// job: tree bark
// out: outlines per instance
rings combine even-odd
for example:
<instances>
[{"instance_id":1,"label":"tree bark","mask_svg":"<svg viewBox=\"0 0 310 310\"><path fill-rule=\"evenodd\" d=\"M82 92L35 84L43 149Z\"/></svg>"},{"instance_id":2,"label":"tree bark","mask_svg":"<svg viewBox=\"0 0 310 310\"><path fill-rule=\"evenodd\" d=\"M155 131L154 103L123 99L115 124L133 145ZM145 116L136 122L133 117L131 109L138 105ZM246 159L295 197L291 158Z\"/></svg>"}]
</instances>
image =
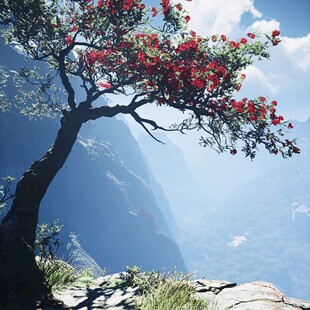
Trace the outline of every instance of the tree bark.
<instances>
[{"instance_id":1,"label":"tree bark","mask_svg":"<svg viewBox=\"0 0 310 310\"><path fill-rule=\"evenodd\" d=\"M77 109L68 113L61 120L61 126L59 130L54 143L41 160L34 162L31 166L22 176L17 185L11 208L3 220L0 227L0 301L1 309L15 309L30 309L36 301L48 298L51 292L47 286L42 275L37 266L34 255L34 245L36 228L38 221L38 215L40 203L46 192L48 187L57 173L62 167L71 151L83 122L82 111Z\"/></svg>"}]
</instances>

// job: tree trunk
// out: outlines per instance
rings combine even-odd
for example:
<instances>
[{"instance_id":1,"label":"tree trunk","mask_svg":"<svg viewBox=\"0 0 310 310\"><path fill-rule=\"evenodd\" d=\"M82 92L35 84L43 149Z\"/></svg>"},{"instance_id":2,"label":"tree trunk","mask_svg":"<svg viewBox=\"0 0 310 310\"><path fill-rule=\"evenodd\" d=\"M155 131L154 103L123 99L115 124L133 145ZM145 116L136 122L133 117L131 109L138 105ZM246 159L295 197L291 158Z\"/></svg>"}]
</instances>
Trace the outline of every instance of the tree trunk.
<instances>
[{"instance_id":1,"label":"tree trunk","mask_svg":"<svg viewBox=\"0 0 310 310\"><path fill-rule=\"evenodd\" d=\"M83 122L80 111L74 110L61 119L61 125L54 143L40 161L34 162L31 166L22 176L17 185L11 208L3 220L0 227L0 306L1 309L31 309L34 303L49 297L51 293L45 282L42 275L37 266L34 255L34 245L36 228L38 221L38 215L40 203L44 196L49 185L57 173L62 167L71 151Z\"/></svg>"}]
</instances>

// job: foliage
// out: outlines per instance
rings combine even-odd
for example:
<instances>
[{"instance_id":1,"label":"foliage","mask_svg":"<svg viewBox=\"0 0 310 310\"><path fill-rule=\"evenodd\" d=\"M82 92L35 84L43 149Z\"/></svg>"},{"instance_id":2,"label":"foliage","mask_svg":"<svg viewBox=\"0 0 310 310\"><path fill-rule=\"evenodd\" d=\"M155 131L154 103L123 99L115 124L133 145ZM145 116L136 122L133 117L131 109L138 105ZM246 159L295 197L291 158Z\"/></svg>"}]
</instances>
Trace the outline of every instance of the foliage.
<instances>
[{"instance_id":1,"label":"foliage","mask_svg":"<svg viewBox=\"0 0 310 310\"><path fill-rule=\"evenodd\" d=\"M2 178L2 180L6 183L3 185L0 184L0 214L2 213L7 201L13 197L10 193L12 185L12 183L15 179L15 178L10 176L7 176ZM1 93L0 95L1 97Z\"/></svg>"},{"instance_id":2,"label":"foliage","mask_svg":"<svg viewBox=\"0 0 310 310\"><path fill-rule=\"evenodd\" d=\"M61 229L62 229L63 225L59 225L59 218L50 224L43 223L38 225L36 233L35 248L35 252L40 256L41 260L49 260L54 261L56 258L57 252L61 244L58 236Z\"/></svg>"},{"instance_id":3,"label":"foliage","mask_svg":"<svg viewBox=\"0 0 310 310\"><path fill-rule=\"evenodd\" d=\"M140 292L143 294L151 291L153 288L158 286L161 280L159 272L151 271L141 273L140 268L136 266L132 267L131 268L127 266L126 268L126 272L123 276L124 284L127 287L138 287Z\"/></svg>"},{"instance_id":4,"label":"foliage","mask_svg":"<svg viewBox=\"0 0 310 310\"><path fill-rule=\"evenodd\" d=\"M219 152L229 151L233 155L237 153L237 141L245 143L241 150L251 158L255 157L258 144L263 144L269 152L274 154L281 153L284 158L300 152L294 141L283 138L286 129L292 129L292 124L283 122L284 117L277 115L275 100L269 102L264 96L254 99L235 100L234 96L240 89L245 78L244 70L256 60L269 58L269 48L278 45L280 32L275 30L263 38L259 33L249 33L244 37L236 41L231 40L223 34L210 37L201 37L186 26L190 18L180 3L174 4L169 0L162 0L159 7L146 7L142 0L87 0L47 1L39 0L19 1L2 0L0 7L0 25L3 23L2 34L8 44L13 45L31 60L46 62L49 67L49 73L45 75L39 74L37 70L22 68L16 80L20 94L15 98L23 104L23 112L32 115L48 114L54 111L62 113L65 119L75 112L82 114L81 121L85 122L105 116L111 117L121 113L130 115L151 135L149 128L180 131L193 130L200 130L203 134L200 140L201 145L210 147ZM144 118L136 110L146 104L155 104L159 106L167 106L183 113L184 119L180 124L173 124L171 128L163 128L153 120ZM100 97L107 94L119 94L130 95L128 105L100 105ZM57 80L61 82L66 92L66 100L57 99ZM78 98L77 93L81 94L81 89L84 93L84 98Z\"/></svg>"},{"instance_id":5,"label":"foliage","mask_svg":"<svg viewBox=\"0 0 310 310\"><path fill-rule=\"evenodd\" d=\"M59 260L53 260L38 258L37 263L39 268L43 273L48 286L53 289L58 289L69 285L76 281L78 277L75 275L75 271L73 267L67 263L63 261Z\"/></svg>"},{"instance_id":6,"label":"foliage","mask_svg":"<svg viewBox=\"0 0 310 310\"><path fill-rule=\"evenodd\" d=\"M77 286L87 286L93 281L93 272L92 268L87 268L76 270L73 266L66 262L61 260L57 260L57 252L61 244L59 238L59 234L63 226L64 225L59 225L59 218L50 224L43 223L37 226L35 245L35 251L38 256L36 258L39 269L43 272L47 285L53 289L58 289L74 283Z\"/></svg>"},{"instance_id":7,"label":"foliage","mask_svg":"<svg viewBox=\"0 0 310 310\"><path fill-rule=\"evenodd\" d=\"M64 225L59 225L59 218L50 224L43 223L37 226L35 245L35 252L38 256L36 258L37 264L40 270L43 272L47 285L51 288L55 289L63 287L75 281L76 277L74 268L66 262L56 259L58 250L61 243L58 236L63 226Z\"/></svg>"},{"instance_id":8,"label":"foliage","mask_svg":"<svg viewBox=\"0 0 310 310\"><path fill-rule=\"evenodd\" d=\"M9 76L9 75L6 71L1 65L0 67L0 111L1 111L5 112L9 107L8 99L5 91L4 90L4 89L8 82Z\"/></svg>"}]
</instances>

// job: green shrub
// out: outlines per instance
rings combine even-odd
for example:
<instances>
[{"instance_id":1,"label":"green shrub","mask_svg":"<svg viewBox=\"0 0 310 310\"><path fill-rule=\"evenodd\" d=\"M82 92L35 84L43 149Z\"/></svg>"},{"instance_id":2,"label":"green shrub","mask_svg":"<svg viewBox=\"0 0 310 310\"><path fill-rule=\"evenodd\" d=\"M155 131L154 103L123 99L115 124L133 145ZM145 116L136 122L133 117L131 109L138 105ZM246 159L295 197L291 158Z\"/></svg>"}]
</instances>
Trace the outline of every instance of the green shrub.
<instances>
[{"instance_id":1,"label":"green shrub","mask_svg":"<svg viewBox=\"0 0 310 310\"><path fill-rule=\"evenodd\" d=\"M132 267L126 267L126 273L123 277L125 287L138 287L141 293L142 294L146 293L153 289L153 288L158 286L158 285L161 280L160 274L157 272L152 271L144 272L140 273L140 268L136 266Z\"/></svg>"},{"instance_id":2,"label":"green shrub","mask_svg":"<svg viewBox=\"0 0 310 310\"><path fill-rule=\"evenodd\" d=\"M35 247L35 253L42 259L48 260L52 260L52 261L56 259L58 249L61 244L58 236L60 232L64 225L59 225L59 218L50 224L44 223L37 226L36 234Z\"/></svg>"}]
</instances>

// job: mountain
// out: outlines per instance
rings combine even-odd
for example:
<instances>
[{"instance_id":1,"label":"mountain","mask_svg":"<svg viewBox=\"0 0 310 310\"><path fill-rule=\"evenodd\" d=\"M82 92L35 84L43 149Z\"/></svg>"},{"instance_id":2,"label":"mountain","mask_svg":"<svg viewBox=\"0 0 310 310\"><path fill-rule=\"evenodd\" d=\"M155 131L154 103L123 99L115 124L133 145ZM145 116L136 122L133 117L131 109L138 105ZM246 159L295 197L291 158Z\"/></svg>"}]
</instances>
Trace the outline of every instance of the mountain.
<instances>
[{"instance_id":1,"label":"mountain","mask_svg":"<svg viewBox=\"0 0 310 310\"><path fill-rule=\"evenodd\" d=\"M207 219L204 229L200 229L200 237L197 241L201 250L200 258L196 257L188 262L190 268L195 268L200 274L242 283L250 281L261 280L271 282L290 296L310 300L310 214L309 195L310 173L309 130L310 120L303 123L295 122L295 133L299 138L299 144L302 150L300 155L284 162L273 170L244 184L233 194L223 200L218 201L204 214Z\"/></svg>"},{"instance_id":2,"label":"mountain","mask_svg":"<svg viewBox=\"0 0 310 310\"><path fill-rule=\"evenodd\" d=\"M298 146L302 149L302 153L286 160L273 156L261 149L256 167L256 158L251 164L251 168L240 159L236 160L232 157L220 156L216 162L205 163L206 169L201 168L201 173L205 173L209 166L223 167L219 173L221 178L213 174L205 177L205 181L199 183L193 173L189 178L180 176L180 172L175 167L184 167L186 163L180 149L169 140L164 157L172 160L170 169L157 164L154 147L141 138L139 142L142 150L148 159L155 177L163 184L170 183L170 191L165 191L171 203L172 210L175 214L180 230L179 244L190 272L195 272L196 276L242 283L261 280L273 283L288 296L310 300L310 207L309 203L310 153L309 135L310 131L310 119L305 122L294 121L294 129L290 135L298 138ZM226 183L225 174L230 176L233 170L236 182ZM216 199L210 199L210 188L217 188ZM242 184L237 186L239 179L245 180ZM228 194L230 187L234 187L233 193ZM188 202L192 198L192 205ZM180 212L179 205L183 206ZM208 183L213 179L213 184Z\"/></svg>"},{"instance_id":3,"label":"mountain","mask_svg":"<svg viewBox=\"0 0 310 310\"><path fill-rule=\"evenodd\" d=\"M173 240L169 225L163 213L167 216L168 220L173 224L173 218L169 209L169 204L161 191L156 188L156 198L150 184L151 179L145 160L129 130L121 120L113 119L102 119L84 126L69 158L50 186L42 202L40 212L39 222L51 222L58 218L64 226L60 237L63 244L59 254L68 257L69 253L64 246L70 241L69 235L72 231L77 235L81 246L101 267L113 272L123 270L127 266L137 265L144 270L170 270L175 269L186 272L186 267L181 253L177 245ZM57 120L45 119L38 121L30 121L25 117L13 111L9 113L0 113L0 176L12 175L18 179L34 160L40 159L53 142L59 126ZM12 70L17 70L19 66L28 64L23 58L13 50L1 45L1 64ZM9 87L6 92L11 97L15 95L13 88ZM156 201L166 201L166 206L159 207ZM176 225L172 228L176 234Z\"/></svg>"}]
</instances>

